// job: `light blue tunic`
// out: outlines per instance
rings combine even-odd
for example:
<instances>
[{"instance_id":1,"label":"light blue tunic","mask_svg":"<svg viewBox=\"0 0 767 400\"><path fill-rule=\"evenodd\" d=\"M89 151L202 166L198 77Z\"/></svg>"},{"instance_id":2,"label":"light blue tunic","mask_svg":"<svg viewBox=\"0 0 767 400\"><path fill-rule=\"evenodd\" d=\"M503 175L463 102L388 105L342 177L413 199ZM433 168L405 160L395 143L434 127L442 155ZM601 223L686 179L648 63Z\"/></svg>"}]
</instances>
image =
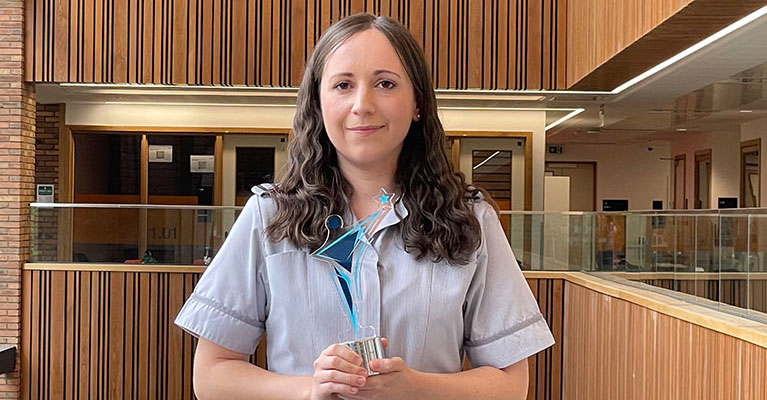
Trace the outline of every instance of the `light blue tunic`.
<instances>
[{"instance_id":1,"label":"light blue tunic","mask_svg":"<svg viewBox=\"0 0 767 400\"><path fill-rule=\"evenodd\" d=\"M520 270L495 212L486 201L476 201L473 206L482 230L481 244L468 265L452 266L446 262L434 263L427 259L419 262L404 250L397 223L408 214L402 202L395 203L397 213L389 212L370 237L372 248L361 253L359 276L360 291L364 297L357 314L362 324L371 326L390 343L385 355L402 357L410 367L423 372L456 372L461 370L464 350L473 366L506 367L553 345L554 339ZM267 333L267 358L270 371L295 375L312 375L314 359L330 344L349 339L338 335L351 328L346 307L329 272L331 266L312 257L309 251L296 248L287 239L274 244L265 237L264 230L275 211L275 204L258 189L247 203L225 242L176 318L175 323L193 335L204 338L236 352L252 355L263 333Z\"/></svg>"}]
</instances>

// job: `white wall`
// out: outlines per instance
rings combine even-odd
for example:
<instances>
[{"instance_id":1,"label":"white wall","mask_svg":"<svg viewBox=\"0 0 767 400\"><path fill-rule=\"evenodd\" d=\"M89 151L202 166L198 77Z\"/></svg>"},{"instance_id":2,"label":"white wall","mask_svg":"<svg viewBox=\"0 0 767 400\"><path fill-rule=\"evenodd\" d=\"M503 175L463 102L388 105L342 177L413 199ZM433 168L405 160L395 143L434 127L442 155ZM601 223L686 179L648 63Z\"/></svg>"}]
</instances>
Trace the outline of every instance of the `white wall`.
<instances>
[{"instance_id":1,"label":"white wall","mask_svg":"<svg viewBox=\"0 0 767 400\"><path fill-rule=\"evenodd\" d=\"M739 197L740 161L740 142L748 139L741 139L741 135L738 129L733 129L729 131L721 131L705 133L680 135L680 139L673 141L671 145L671 157L682 154L686 155L686 196L688 200L688 208L694 208L694 201L695 177L694 173L695 163L695 152L703 150L712 149L711 208L717 208L718 197ZM673 178L673 161L669 166L669 174ZM669 184L674 185L671 179Z\"/></svg>"},{"instance_id":2,"label":"white wall","mask_svg":"<svg viewBox=\"0 0 767 400\"><path fill-rule=\"evenodd\" d=\"M649 153L647 144L598 144L564 144L562 154L546 154L546 161L569 162L586 161L597 162L597 176L596 185L597 205L597 211L601 211L602 199L629 199L629 210L645 210L652 209L652 200L663 200L664 208L668 207L669 161L660 158L670 158L670 145L662 144L653 144L654 150Z\"/></svg>"},{"instance_id":3,"label":"white wall","mask_svg":"<svg viewBox=\"0 0 767 400\"><path fill-rule=\"evenodd\" d=\"M712 208L717 208L717 202L719 197L730 197L739 198L740 160L740 133L736 130L730 131L712 132L711 137L712 159L712 185L711 189L712 197Z\"/></svg>"}]
</instances>

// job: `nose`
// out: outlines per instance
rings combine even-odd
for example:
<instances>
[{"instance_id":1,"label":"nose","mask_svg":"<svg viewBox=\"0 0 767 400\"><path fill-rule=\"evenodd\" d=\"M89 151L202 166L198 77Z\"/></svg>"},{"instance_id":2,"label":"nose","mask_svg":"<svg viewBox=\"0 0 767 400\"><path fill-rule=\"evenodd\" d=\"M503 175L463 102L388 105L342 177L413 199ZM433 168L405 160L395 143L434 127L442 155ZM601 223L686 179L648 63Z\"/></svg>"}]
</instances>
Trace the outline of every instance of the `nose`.
<instances>
[{"instance_id":1,"label":"nose","mask_svg":"<svg viewBox=\"0 0 767 400\"><path fill-rule=\"evenodd\" d=\"M369 88L364 85L360 85L358 90L356 91L355 96L354 103L352 109L352 113L356 115L360 115L371 114L375 111L375 106L373 96L373 91Z\"/></svg>"}]
</instances>

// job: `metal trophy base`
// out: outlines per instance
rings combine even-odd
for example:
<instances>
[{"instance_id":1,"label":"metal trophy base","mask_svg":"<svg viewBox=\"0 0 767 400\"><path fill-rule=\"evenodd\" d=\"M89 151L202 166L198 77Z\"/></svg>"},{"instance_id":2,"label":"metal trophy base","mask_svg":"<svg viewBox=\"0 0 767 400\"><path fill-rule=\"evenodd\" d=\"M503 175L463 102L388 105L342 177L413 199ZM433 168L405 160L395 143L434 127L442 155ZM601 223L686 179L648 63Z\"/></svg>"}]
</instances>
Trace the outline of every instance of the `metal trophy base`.
<instances>
[{"instance_id":1,"label":"metal trophy base","mask_svg":"<svg viewBox=\"0 0 767 400\"><path fill-rule=\"evenodd\" d=\"M378 375L380 372L371 371L368 362L377 359L384 358L383 346L380 337L376 336L340 343L342 345L350 349L362 357L362 366L367 370L368 376Z\"/></svg>"}]
</instances>

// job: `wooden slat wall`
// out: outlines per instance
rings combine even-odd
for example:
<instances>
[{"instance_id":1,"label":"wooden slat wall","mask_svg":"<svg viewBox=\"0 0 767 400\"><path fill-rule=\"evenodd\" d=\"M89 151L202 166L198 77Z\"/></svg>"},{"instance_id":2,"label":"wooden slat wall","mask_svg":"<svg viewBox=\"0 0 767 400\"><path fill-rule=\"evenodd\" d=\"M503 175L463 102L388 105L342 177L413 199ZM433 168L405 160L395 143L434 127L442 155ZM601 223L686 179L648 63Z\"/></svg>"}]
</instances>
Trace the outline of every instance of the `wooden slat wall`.
<instances>
[{"instance_id":1,"label":"wooden slat wall","mask_svg":"<svg viewBox=\"0 0 767 400\"><path fill-rule=\"evenodd\" d=\"M564 385L564 398L573 399L767 399L767 381L764 368L767 363L767 349L648 309L644 307L567 282L565 286Z\"/></svg>"},{"instance_id":2,"label":"wooden slat wall","mask_svg":"<svg viewBox=\"0 0 767 400\"><path fill-rule=\"evenodd\" d=\"M568 87L574 84L629 45L650 31L667 18L694 0L620 0L614 1L592 0L569 0L567 10L567 52L569 56L567 62Z\"/></svg>"},{"instance_id":3,"label":"wooden slat wall","mask_svg":"<svg viewBox=\"0 0 767 400\"><path fill-rule=\"evenodd\" d=\"M200 273L75 271L23 270L23 277L21 366L23 399L46 399L55 394L61 399L112 399L125 398L192 399L192 364L196 340L171 323L200 277ZM530 399L560 399L562 370L562 343L564 284L563 279L527 279L554 334L558 345L530 358ZM264 349L260 347L250 361L263 366L265 362Z\"/></svg>"},{"instance_id":4,"label":"wooden slat wall","mask_svg":"<svg viewBox=\"0 0 767 400\"><path fill-rule=\"evenodd\" d=\"M567 7L567 88L581 90L611 90L709 36L766 4L761 0L610 0L569 0Z\"/></svg>"},{"instance_id":5,"label":"wooden slat wall","mask_svg":"<svg viewBox=\"0 0 767 400\"><path fill-rule=\"evenodd\" d=\"M299 86L304 64L320 35L334 21L360 11L391 16L407 26L422 46L437 88L528 89L563 89L566 85L566 40L568 0L388 0L113 0L28 0L26 16L26 80L35 82L188 84L193 85Z\"/></svg>"},{"instance_id":6,"label":"wooden slat wall","mask_svg":"<svg viewBox=\"0 0 767 400\"><path fill-rule=\"evenodd\" d=\"M539 307L551 330L555 340L555 345L529 358L529 369L530 383L527 400L541 400L562 399L563 377L563 354L565 311L565 281L561 279L527 279L528 284L537 300Z\"/></svg>"},{"instance_id":7,"label":"wooden slat wall","mask_svg":"<svg viewBox=\"0 0 767 400\"><path fill-rule=\"evenodd\" d=\"M640 282L659 287L701 297L726 304L742 308L748 308L763 313L767 313L767 280L748 278L744 272L742 279L701 279L639 279Z\"/></svg>"},{"instance_id":8,"label":"wooden slat wall","mask_svg":"<svg viewBox=\"0 0 767 400\"><path fill-rule=\"evenodd\" d=\"M170 399L193 398L191 387L192 356L197 340L171 325L172 320L199 278L198 273L154 273L63 271L23 271L24 294L21 360L23 399L44 399L54 393L65 399L91 399L144 398Z\"/></svg>"}]
</instances>

